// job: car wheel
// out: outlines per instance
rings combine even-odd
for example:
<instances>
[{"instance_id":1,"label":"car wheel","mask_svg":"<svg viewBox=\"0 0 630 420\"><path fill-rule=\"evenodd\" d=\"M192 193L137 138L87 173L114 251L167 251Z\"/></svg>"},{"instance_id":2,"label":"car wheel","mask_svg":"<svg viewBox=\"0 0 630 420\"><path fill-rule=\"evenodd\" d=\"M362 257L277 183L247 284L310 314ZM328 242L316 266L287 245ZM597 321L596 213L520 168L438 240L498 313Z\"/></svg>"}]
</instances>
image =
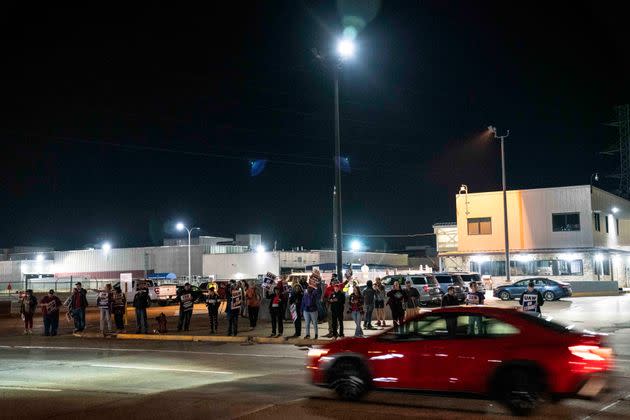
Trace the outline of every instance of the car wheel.
<instances>
[{"instance_id":1,"label":"car wheel","mask_svg":"<svg viewBox=\"0 0 630 420\"><path fill-rule=\"evenodd\" d=\"M511 298L510 293L506 291L501 291L499 294L499 298L504 301L510 300Z\"/></svg>"},{"instance_id":2,"label":"car wheel","mask_svg":"<svg viewBox=\"0 0 630 420\"><path fill-rule=\"evenodd\" d=\"M544 300L548 301L552 301L556 299L555 294L551 291L545 291L543 295Z\"/></svg>"},{"instance_id":3,"label":"car wheel","mask_svg":"<svg viewBox=\"0 0 630 420\"><path fill-rule=\"evenodd\" d=\"M331 369L329 376L329 383L341 399L348 400L358 400L367 392L368 388L369 377L364 366L357 360L347 358L338 360Z\"/></svg>"},{"instance_id":4,"label":"car wheel","mask_svg":"<svg viewBox=\"0 0 630 420\"><path fill-rule=\"evenodd\" d=\"M531 415L536 408L542 403L542 387L540 382L531 369L521 368L514 368L506 371L502 374L499 383L498 381L500 399L504 402L514 415L519 416L526 416Z\"/></svg>"}]
</instances>

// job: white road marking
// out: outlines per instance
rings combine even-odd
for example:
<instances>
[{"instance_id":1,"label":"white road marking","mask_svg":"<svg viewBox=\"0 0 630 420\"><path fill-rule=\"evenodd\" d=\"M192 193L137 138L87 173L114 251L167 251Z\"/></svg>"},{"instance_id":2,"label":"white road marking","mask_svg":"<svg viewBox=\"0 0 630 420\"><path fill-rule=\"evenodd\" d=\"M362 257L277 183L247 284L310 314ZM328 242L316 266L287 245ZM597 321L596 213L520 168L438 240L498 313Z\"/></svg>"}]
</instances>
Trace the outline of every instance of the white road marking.
<instances>
[{"instance_id":1,"label":"white road marking","mask_svg":"<svg viewBox=\"0 0 630 420\"><path fill-rule=\"evenodd\" d=\"M0 345L0 349L6 349L11 350L15 349L56 350L62 351L69 350L75 351L79 350L90 351L107 351L130 352L138 352L147 353L151 352L156 353L176 353L191 354L212 355L223 356L246 357L273 358L288 359L295 359L304 360L305 356L274 355L276 354L250 354L221 352L204 352L196 351L174 350L146 349L117 348L97 347L81 347L59 346L20 346Z\"/></svg>"},{"instance_id":2,"label":"white road marking","mask_svg":"<svg viewBox=\"0 0 630 420\"><path fill-rule=\"evenodd\" d=\"M604 412L620 403L621 402L630 399L630 394L627 395L603 407L596 412L590 415L583 418L582 420L589 420L593 418L593 416L597 415L600 413Z\"/></svg>"},{"instance_id":3,"label":"white road marking","mask_svg":"<svg viewBox=\"0 0 630 420\"><path fill-rule=\"evenodd\" d=\"M63 389L42 388L33 387L11 386L1 386L0 384L0 389L9 390L31 391L50 392L61 392L62 390Z\"/></svg>"},{"instance_id":4,"label":"white road marking","mask_svg":"<svg viewBox=\"0 0 630 420\"><path fill-rule=\"evenodd\" d=\"M167 368L157 367L143 366L139 366L116 364L89 364L88 366L101 368L124 369L146 370L155 371L187 372L188 373L210 373L215 374L230 375L234 373L232 372L222 371L204 370L189 369Z\"/></svg>"}]
</instances>

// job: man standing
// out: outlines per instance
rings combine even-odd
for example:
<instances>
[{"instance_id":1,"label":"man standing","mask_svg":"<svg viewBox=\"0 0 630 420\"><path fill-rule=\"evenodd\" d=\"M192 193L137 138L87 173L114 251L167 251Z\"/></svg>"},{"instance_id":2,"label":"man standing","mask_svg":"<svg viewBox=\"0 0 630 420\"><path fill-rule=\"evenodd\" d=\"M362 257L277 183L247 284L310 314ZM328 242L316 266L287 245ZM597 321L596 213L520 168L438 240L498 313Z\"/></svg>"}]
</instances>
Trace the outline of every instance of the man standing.
<instances>
[{"instance_id":1,"label":"man standing","mask_svg":"<svg viewBox=\"0 0 630 420\"><path fill-rule=\"evenodd\" d=\"M328 325L328 334L323 337L330 338L334 336L333 319L330 306L331 305L330 298L335 290L335 286L338 282L337 278L334 274L328 286L325 289L323 295L323 301L324 309L326 312L326 317Z\"/></svg>"},{"instance_id":2,"label":"man standing","mask_svg":"<svg viewBox=\"0 0 630 420\"><path fill-rule=\"evenodd\" d=\"M470 291L466 297L466 305L483 305L485 298L484 294L478 291L478 285L474 282L470 282ZM468 331L468 335L479 335L483 333L483 327L482 320L481 316L474 316L470 315L469 318Z\"/></svg>"},{"instance_id":3,"label":"man standing","mask_svg":"<svg viewBox=\"0 0 630 420\"><path fill-rule=\"evenodd\" d=\"M333 293L329 296L330 308L331 316L332 320L333 338L344 337L344 316L345 298L345 294L338 283L335 283Z\"/></svg>"},{"instance_id":4,"label":"man standing","mask_svg":"<svg viewBox=\"0 0 630 420\"><path fill-rule=\"evenodd\" d=\"M544 305L544 300L542 294L534 288L534 283L530 281L526 292L522 294L519 300L523 312L536 316L541 317L541 312L540 307Z\"/></svg>"},{"instance_id":5,"label":"man standing","mask_svg":"<svg viewBox=\"0 0 630 420\"><path fill-rule=\"evenodd\" d=\"M141 333L146 334L148 333L148 324L147 313L146 309L151 305L151 302L147 286L138 286L137 292L134 296L133 305L135 309L136 319L136 324L137 326L136 333L139 334Z\"/></svg>"},{"instance_id":6,"label":"man standing","mask_svg":"<svg viewBox=\"0 0 630 420\"><path fill-rule=\"evenodd\" d=\"M455 294L455 289L453 286L449 286L447 290L447 294L445 294L442 298L441 307L455 306L459 306L459 302Z\"/></svg>"},{"instance_id":7,"label":"man standing","mask_svg":"<svg viewBox=\"0 0 630 420\"><path fill-rule=\"evenodd\" d=\"M88 294L86 290L82 288L82 282L77 282L71 296L69 310L71 311L74 322L75 327L74 332L82 332L85 328L85 312L88 305L86 294Z\"/></svg>"},{"instance_id":8,"label":"man standing","mask_svg":"<svg viewBox=\"0 0 630 420\"><path fill-rule=\"evenodd\" d=\"M375 298L376 293L375 292L372 281L368 280L366 284L366 287L363 293L364 308L365 312L364 321L364 328L370 330L375 328L371 325L372 320L372 314L374 310Z\"/></svg>"},{"instance_id":9,"label":"man standing","mask_svg":"<svg viewBox=\"0 0 630 420\"><path fill-rule=\"evenodd\" d=\"M112 303L115 322L116 328L119 333L124 331L125 327L125 321L126 305L127 303L125 294L121 290L120 286L115 286L112 296L113 303Z\"/></svg>"},{"instance_id":10,"label":"man standing","mask_svg":"<svg viewBox=\"0 0 630 420\"><path fill-rule=\"evenodd\" d=\"M33 293L32 289L28 289L25 294L21 301L20 310L25 325L24 334L28 335L32 334L33 322L33 318L35 311L37 307L37 300Z\"/></svg>"},{"instance_id":11,"label":"man standing","mask_svg":"<svg viewBox=\"0 0 630 420\"><path fill-rule=\"evenodd\" d=\"M228 318L228 336L236 336L238 333L238 319L242 302L242 297L240 289L236 285L235 280L230 280L230 286L228 290L228 294L226 296L227 303L226 306L226 311Z\"/></svg>"},{"instance_id":12,"label":"man standing","mask_svg":"<svg viewBox=\"0 0 630 420\"><path fill-rule=\"evenodd\" d=\"M56 336L59 322L59 309L62 305L62 303L58 297L54 294L54 290L51 289L46 297L45 295L40 302L42 310L44 326L44 336Z\"/></svg>"},{"instance_id":13,"label":"man standing","mask_svg":"<svg viewBox=\"0 0 630 420\"><path fill-rule=\"evenodd\" d=\"M219 295L215 291L215 287L210 287L208 295L206 301L206 305L208 309L209 320L210 326L210 333L215 334L218 329L218 313L220 304Z\"/></svg>"},{"instance_id":14,"label":"man standing","mask_svg":"<svg viewBox=\"0 0 630 420\"><path fill-rule=\"evenodd\" d=\"M111 331L111 323L112 301L112 291L111 284L107 284L104 291L100 291L97 300L96 304L99 309L100 313L100 331L104 336ZM107 326L107 330L105 329L105 325Z\"/></svg>"},{"instance_id":15,"label":"man standing","mask_svg":"<svg viewBox=\"0 0 630 420\"><path fill-rule=\"evenodd\" d=\"M186 282L182 290L178 290L177 295L177 299L179 303L179 319L177 331L181 333L182 327L185 331L189 331L190 322L193 310L194 304L194 300L190 283Z\"/></svg>"},{"instance_id":16,"label":"man standing","mask_svg":"<svg viewBox=\"0 0 630 420\"><path fill-rule=\"evenodd\" d=\"M405 281L406 290L405 288L406 294L406 306L405 317L407 320L414 316L414 315L418 313L419 302L420 296L419 291L415 288L410 280Z\"/></svg>"}]
</instances>

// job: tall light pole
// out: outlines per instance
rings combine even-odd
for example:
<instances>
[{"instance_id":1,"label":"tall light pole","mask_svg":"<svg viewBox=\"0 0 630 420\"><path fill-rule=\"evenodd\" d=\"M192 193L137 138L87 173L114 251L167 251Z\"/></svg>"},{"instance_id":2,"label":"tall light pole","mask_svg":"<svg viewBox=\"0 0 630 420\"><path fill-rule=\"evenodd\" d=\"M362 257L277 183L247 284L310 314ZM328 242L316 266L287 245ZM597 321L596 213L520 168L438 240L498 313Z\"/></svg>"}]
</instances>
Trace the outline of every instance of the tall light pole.
<instances>
[{"instance_id":1,"label":"tall light pole","mask_svg":"<svg viewBox=\"0 0 630 420\"><path fill-rule=\"evenodd\" d=\"M192 281L191 272L191 235L192 231L196 230L200 230L200 228L198 227L193 227L189 229L188 227L183 224L184 223L179 222L176 226L177 230L182 231L182 230L186 230L188 234L188 281L190 282Z\"/></svg>"},{"instance_id":2,"label":"tall light pole","mask_svg":"<svg viewBox=\"0 0 630 420\"><path fill-rule=\"evenodd\" d=\"M490 125L488 128L490 132L494 134L494 139L500 139L501 149L502 180L503 198L504 226L505 238L504 242L505 248L505 259L506 281L511 282L510 267L509 238L507 209L506 186L505 156L504 139L510 135L509 129L503 136L498 136L497 133L496 127Z\"/></svg>"}]
</instances>

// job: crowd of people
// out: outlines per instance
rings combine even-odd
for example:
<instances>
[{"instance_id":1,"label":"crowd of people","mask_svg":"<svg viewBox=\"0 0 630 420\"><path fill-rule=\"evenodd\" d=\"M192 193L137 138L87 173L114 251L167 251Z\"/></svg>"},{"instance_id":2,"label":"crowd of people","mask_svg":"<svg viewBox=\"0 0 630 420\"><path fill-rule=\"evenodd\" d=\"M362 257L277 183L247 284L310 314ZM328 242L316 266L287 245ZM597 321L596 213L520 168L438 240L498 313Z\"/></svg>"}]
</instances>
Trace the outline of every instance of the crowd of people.
<instances>
[{"instance_id":1,"label":"crowd of people","mask_svg":"<svg viewBox=\"0 0 630 420\"><path fill-rule=\"evenodd\" d=\"M319 337L320 324L327 324L327 333L323 337L334 339L344 337L344 317L348 313L355 324L354 337L364 337L364 331L388 326L385 315L385 307L389 306L394 328L399 329L405 321L419 312L421 298L418 291L408 280L403 286L396 280L388 292L380 278L367 282L362 292L353 276L352 270L347 270L342 281L334 274L327 285L318 270L314 269L308 278L289 284L285 275L264 289L252 282L231 280L228 284L223 298L219 295L216 284L209 287L205 302L207 308L210 334L219 334L219 313L224 300L228 336L237 336L239 317L248 317L250 332L257 327L259 311L264 299L267 299L271 323L271 337L283 337L285 320L292 320L294 328L293 338L302 337L309 339ZM82 332L85 328L85 315L88 304L86 291L78 281L71 294L63 305L53 289L38 302L31 289L27 290L21 300L20 311L24 324L24 334L32 334L34 313L40 306L44 324L44 336L54 336L58 332L60 308L66 305L68 320L74 323L74 332ZM120 287L107 284L104 290L99 291L96 303L100 316L100 330L104 335L112 332L112 315L116 332L123 332L126 324L127 300ZM148 287L139 284L133 299L136 321L136 334L147 334L149 330L147 310L151 303ZM177 331L189 331L194 305L194 298L191 285L187 283L178 292L179 316ZM539 314L544 301L542 295L534 289L534 284L530 283L528 289L520 298L520 305L524 312ZM485 297L473 281L466 296L465 304L484 305ZM449 287L441 302L442 307L461 305L453 287ZM159 333L166 333L166 318L163 313L157 318Z\"/></svg>"}]
</instances>

